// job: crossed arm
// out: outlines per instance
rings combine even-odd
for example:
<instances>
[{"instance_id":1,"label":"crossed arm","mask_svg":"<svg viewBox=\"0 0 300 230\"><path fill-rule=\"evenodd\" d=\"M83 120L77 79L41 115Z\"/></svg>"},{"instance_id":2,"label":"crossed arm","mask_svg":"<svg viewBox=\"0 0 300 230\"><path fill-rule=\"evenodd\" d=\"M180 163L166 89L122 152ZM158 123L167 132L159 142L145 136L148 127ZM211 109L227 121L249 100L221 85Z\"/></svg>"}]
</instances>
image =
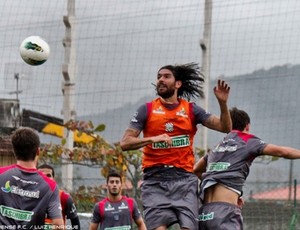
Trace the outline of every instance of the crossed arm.
<instances>
[{"instance_id":1,"label":"crossed arm","mask_svg":"<svg viewBox=\"0 0 300 230\"><path fill-rule=\"evenodd\" d=\"M156 135L158 136L146 137L140 138L139 135L141 131L135 129L129 128L125 131L125 132L120 142L120 145L123 151L131 150L135 150L145 146L149 144L159 142L163 142L163 141L170 145L171 145L172 141L170 136L166 134Z\"/></svg>"}]
</instances>

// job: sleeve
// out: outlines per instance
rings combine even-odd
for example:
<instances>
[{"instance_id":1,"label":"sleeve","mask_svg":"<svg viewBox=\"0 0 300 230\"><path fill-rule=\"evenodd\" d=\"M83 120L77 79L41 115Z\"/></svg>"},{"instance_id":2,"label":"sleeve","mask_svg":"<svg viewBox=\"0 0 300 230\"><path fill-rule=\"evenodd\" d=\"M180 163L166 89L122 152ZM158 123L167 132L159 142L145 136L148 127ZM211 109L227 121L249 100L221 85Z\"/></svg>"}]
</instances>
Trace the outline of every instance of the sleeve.
<instances>
[{"instance_id":1,"label":"sleeve","mask_svg":"<svg viewBox=\"0 0 300 230\"><path fill-rule=\"evenodd\" d=\"M133 214L133 219L136 220L140 218L141 217L141 213L138 207L137 203L133 198L133 211L132 216Z\"/></svg>"},{"instance_id":2,"label":"sleeve","mask_svg":"<svg viewBox=\"0 0 300 230\"><path fill-rule=\"evenodd\" d=\"M146 104L142 104L137 110L133 116L130 121L129 128L132 128L140 131L144 129L144 126L147 119L147 106Z\"/></svg>"},{"instance_id":3,"label":"sleeve","mask_svg":"<svg viewBox=\"0 0 300 230\"><path fill-rule=\"evenodd\" d=\"M193 103L193 111L196 125L197 124L203 124L211 115L211 113L207 112L201 107L199 106L195 103Z\"/></svg>"},{"instance_id":4,"label":"sleeve","mask_svg":"<svg viewBox=\"0 0 300 230\"><path fill-rule=\"evenodd\" d=\"M251 149L251 153L253 157L261 156L263 151L263 150L267 144L268 143L266 143L262 140L259 138L255 136L254 136L249 140L248 147L249 145L249 149Z\"/></svg>"},{"instance_id":5,"label":"sleeve","mask_svg":"<svg viewBox=\"0 0 300 230\"><path fill-rule=\"evenodd\" d=\"M75 205L71 196L69 196L67 200L66 207L66 214L68 219L73 219L78 217L77 212L76 206Z\"/></svg>"},{"instance_id":6,"label":"sleeve","mask_svg":"<svg viewBox=\"0 0 300 230\"><path fill-rule=\"evenodd\" d=\"M59 195L59 191L57 185L56 187L52 194L50 198L49 203L47 210L47 215L49 219L63 218L62 217L62 209L60 200Z\"/></svg>"},{"instance_id":7,"label":"sleeve","mask_svg":"<svg viewBox=\"0 0 300 230\"><path fill-rule=\"evenodd\" d=\"M99 203L98 203L96 204L95 204L93 212L93 217L92 215L91 222L94 223L101 223L101 218L100 214Z\"/></svg>"},{"instance_id":8,"label":"sleeve","mask_svg":"<svg viewBox=\"0 0 300 230\"><path fill-rule=\"evenodd\" d=\"M80 226L80 222L78 217L74 218L70 220L71 221L72 229L80 230L81 229Z\"/></svg>"}]
</instances>

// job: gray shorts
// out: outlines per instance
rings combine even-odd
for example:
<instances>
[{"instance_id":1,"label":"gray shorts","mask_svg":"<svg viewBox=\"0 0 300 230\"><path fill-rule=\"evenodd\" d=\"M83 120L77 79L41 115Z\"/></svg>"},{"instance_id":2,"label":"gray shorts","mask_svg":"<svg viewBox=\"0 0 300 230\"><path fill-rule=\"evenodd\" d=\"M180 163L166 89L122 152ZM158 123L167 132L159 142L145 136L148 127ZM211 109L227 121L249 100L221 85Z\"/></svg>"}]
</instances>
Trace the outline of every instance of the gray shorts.
<instances>
[{"instance_id":1,"label":"gray shorts","mask_svg":"<svg viewBox=\"0 0 300 230\"><path fill-rule=\"evenodd\" d=\"M198 219L197 221L199 207L198 198L198 178L193 173L189 173L183 170L174 168L152 169L144 174L144 180L141 187L145 221L148 230L151 230L163 225L170 226L175 223L179 224L181 228L186 228L194 230L198 230Z\"/></svg>"},{"instance_id":2,"label":"gray shorts","mask_svg":"<svg viewBox=\"0 0 300 230\"><path fill-rule=\"evenodd\" d=\"M243 221L241 213L241 209L234 205L229 203L221 202L211 202L213 203L204 204L199 210L199 230L221 229L224 230L242 230L243 228Z\"/></svg>"}]
</instances>

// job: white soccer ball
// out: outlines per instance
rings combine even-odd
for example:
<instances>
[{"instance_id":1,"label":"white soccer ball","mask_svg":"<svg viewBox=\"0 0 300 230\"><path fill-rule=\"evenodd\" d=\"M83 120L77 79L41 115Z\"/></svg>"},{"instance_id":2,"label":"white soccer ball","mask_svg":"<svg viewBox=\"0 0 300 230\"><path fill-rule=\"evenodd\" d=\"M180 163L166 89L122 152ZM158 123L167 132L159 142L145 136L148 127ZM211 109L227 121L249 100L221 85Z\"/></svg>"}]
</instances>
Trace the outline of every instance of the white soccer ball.
<instances>
[{"instance_id":1,"label":"white soccer ball","mask_svg":"<svg viewBox=\"0 0 300 230\"><path fill-rule=\"evenodd\" d=\"M22 58L27 64L35 66L40 65L47 61L48 58L50 53L50 48L48 44L45 40L38 36L30 36L23 40L20 46L19 51L20 49L20 54Z\"/></svg>"}]
</instances>

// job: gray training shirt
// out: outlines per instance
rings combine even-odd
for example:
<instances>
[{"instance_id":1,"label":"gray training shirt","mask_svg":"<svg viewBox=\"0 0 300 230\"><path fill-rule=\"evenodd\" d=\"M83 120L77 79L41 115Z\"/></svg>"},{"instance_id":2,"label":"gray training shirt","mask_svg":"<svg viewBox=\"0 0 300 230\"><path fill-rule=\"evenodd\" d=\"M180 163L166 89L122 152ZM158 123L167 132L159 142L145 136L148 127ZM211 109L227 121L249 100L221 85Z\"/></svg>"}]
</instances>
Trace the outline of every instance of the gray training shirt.
<instances>
[{"instance_id":1,"label":"gray training shirt","mask_svg":"<svg viewBox=\"0 0 300 230\"><path fill-rule=\"evenodd\" d=\"M47 213L49 218L62 218L61 207L58 189L56 182L50 179L36 169L29 169L16 165L13 165L5 167L0 167L0 184L1 188L0 193L0 229L43 229L44 222L46 213ZM3 227L9 227L7 228L1 228Z\"/></svg>"},{"instance_id":2,"label":"gray training shirt","mask_svg":"<svg viewBox=\"0 0 300 230\"><path fill-rule=\"evenodd\" d=\"M251 164L256 157L262 155L263 150L267 144L259 138L251 134L244 133L236 130L232 130L212 151L212 152L205 155L204 158L206 160L207 164L206 172L202 174L201 191L200 197L203 199L204 194L204 190L209 187L216 183L222 184L239 192L242 194L242 190L246 179L249 174Z\"/></svg>"}]
</instances>

